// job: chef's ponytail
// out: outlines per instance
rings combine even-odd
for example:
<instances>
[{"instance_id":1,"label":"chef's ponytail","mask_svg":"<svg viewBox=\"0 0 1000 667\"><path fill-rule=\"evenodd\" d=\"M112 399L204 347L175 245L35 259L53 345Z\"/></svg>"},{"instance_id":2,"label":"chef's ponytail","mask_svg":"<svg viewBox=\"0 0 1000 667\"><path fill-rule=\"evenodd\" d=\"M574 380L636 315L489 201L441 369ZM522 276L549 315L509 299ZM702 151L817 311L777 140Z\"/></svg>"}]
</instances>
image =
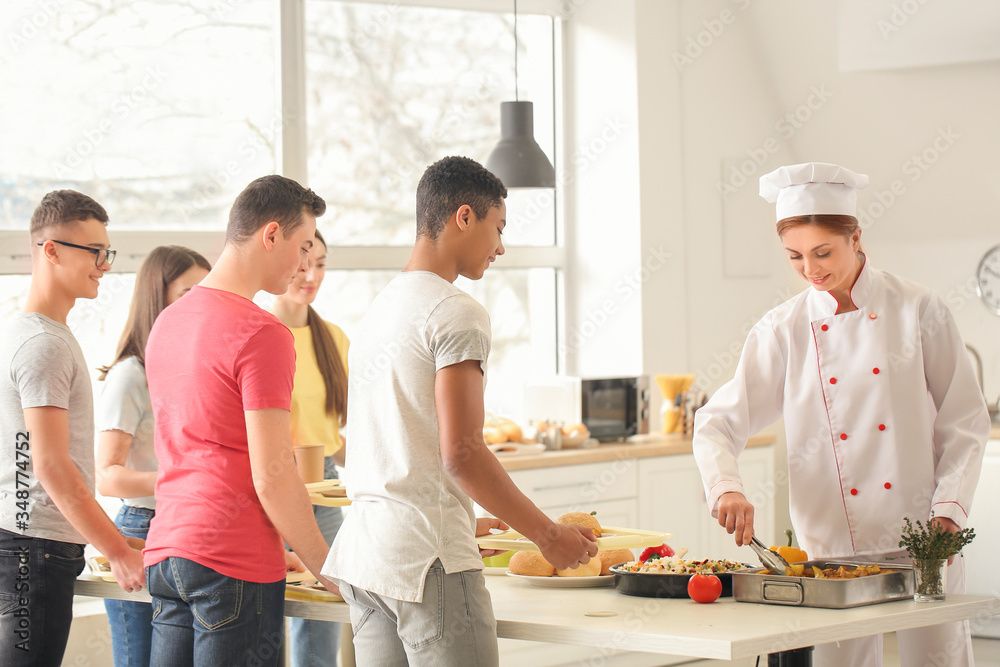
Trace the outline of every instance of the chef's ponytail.
<instances>
[{"instance_id":1,"label":"chef's ponytail","mask_svg":"<svg viewBox=\"0 0 1000 667\"><path fill-rule=\"evenodd\" d=\"M784 233L790 229L802 225L814 225L821 228L830 233L844 236L848 238L861 228L856 217L847 215L821 214L812 214L785 218L777 222L777 233L779 237L783 237ZM859 247L859 253L864 250Z\"/></svg>"}]
</instances>

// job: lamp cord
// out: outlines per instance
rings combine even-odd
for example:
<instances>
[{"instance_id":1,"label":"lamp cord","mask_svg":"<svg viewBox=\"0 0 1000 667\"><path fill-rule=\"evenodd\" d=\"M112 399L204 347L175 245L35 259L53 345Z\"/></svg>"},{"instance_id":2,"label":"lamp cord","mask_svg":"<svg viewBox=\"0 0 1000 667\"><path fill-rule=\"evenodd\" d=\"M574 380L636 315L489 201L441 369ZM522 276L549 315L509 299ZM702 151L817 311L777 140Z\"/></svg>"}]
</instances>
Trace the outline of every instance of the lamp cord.
<instances>
[{"instance_id":1,"label":"lamp cord","mask_svg":"<svg viewBox=\"0 0 1000 667\"><path fill-rule=\"evenodd\" d=\"M518 94L518 52L517 29L517 0L514 0L514 52L515 59L515 101L519 101Z\"/></svg>"}]
</instances>

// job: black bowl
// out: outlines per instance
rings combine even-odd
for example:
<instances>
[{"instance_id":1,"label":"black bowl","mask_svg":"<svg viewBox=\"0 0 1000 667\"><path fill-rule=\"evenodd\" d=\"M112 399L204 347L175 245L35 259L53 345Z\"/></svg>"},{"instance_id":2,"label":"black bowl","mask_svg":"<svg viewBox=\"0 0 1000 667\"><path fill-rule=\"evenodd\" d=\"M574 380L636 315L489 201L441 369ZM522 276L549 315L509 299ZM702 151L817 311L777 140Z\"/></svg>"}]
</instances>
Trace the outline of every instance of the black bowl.
<instances>
[{"instance_id":1,"label":"black bowl","mask_svg":"<svg viewBox=\"0 0 1000 667\"><path fill-rule=\"evenodd\" d=\"M618 592L626 595L657 598L689 598L687 586L692 574L648 573L627 572L611 568L611 572L614 576L614 584ZM720 597L731 597L733 586L731 573L715 573L722 582L722 592Z\"/></svg>"}]
</instances>

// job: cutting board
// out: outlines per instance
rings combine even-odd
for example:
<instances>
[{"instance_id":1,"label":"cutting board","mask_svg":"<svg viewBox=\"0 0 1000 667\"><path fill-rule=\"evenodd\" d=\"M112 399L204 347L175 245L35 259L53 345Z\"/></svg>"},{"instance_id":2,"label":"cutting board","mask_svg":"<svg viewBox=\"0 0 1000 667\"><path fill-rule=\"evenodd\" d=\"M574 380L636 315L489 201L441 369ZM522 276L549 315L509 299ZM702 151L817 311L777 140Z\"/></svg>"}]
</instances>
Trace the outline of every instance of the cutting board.
<instances>
[{"instance_id":1,"label":"cutting board","mask_svg":"<svg viewBox=\"0 0 1000 667\"><path fill-rule=\"evenodd\" d=\"M597 539L598 550L605 550L625 548L638 548L650 546L657 546L673 538L673 534L660 532L607 526L602 526L602 537ZM478 546L482 549L526 551L541 551L536 545L516 531L510 530L504 532L477 537Z\"/></svg>"}]
</instances>

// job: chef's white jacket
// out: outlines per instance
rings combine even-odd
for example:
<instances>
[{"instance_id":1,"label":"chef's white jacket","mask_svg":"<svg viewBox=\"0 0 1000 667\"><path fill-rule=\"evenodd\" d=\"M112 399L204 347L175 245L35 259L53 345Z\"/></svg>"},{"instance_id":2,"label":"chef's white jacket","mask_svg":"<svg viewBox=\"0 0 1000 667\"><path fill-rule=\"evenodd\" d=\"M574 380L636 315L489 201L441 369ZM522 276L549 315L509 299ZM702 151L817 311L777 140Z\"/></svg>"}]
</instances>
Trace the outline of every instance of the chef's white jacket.
<instances>
[{"instance_id":1,"label":"chef's white jacket","mask_svg":"<svg viewBox=\"0 0 1000 667\"><path fill-rule=\"evenodd\" d=\"M693 446L713 515L721 494L735 490L749 496L760 490L743 488L736 461L748 438L784 415L788 453L788 476L791 520L800 545L814 558L897 551L903 518L926 521L931 514L950 518L964 528L978 478L991 424L985 403L952 315L940 298L924 287L875 269L866 260L850 295L857 311L835 315L838 305L832 294L809 288L766 314L749 333L735 375L696 413Z\"/></svg>"}]
</instances>

